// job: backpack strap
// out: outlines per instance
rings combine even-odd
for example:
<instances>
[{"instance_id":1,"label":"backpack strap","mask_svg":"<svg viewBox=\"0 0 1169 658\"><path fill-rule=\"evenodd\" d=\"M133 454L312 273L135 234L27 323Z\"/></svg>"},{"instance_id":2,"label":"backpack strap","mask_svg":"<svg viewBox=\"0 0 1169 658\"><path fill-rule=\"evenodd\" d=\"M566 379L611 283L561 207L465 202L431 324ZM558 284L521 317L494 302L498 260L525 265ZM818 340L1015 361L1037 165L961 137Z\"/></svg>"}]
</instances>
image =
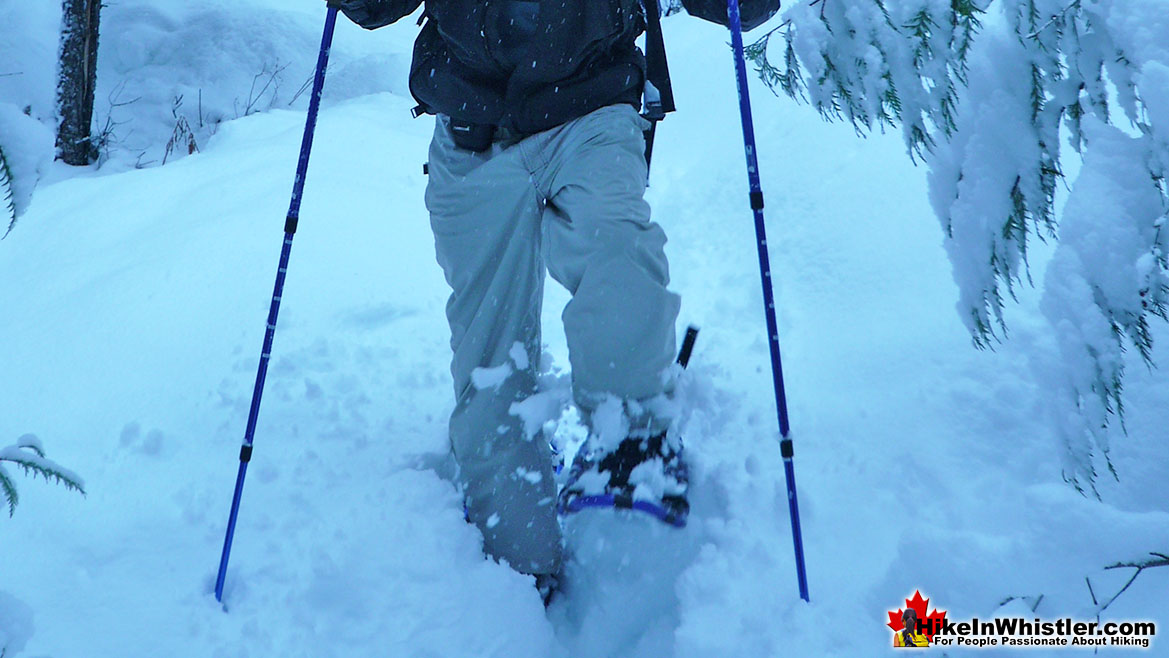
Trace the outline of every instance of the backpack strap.
<instances>
[{"instance_id":1,"label":"backpack strap","mask_svg":"<svg viewBox=\"0 0 1169 658\"><path fill-rule=\"evenodd\" d=\"M646 45L647 79L657 92L658 99L647 99L646 116L652 120L660 120L666 114L676 110L673 95L660 20L660 8L658 0L644 0L644 8L646 16Z\"/></svg>"},{"instance_id":2,"label":"backpack strap","mask_svg":"<svg viewBox=\"0 0 1169 658\"><path fill-rule=\"evenodd\" d=\"M645 133L647 172L652 159L652 154L657 122L663 119L666 114L676 110L672 90L660 20L661 13L658 0L644 0L643 8L646 20L646 45L647 81L643 117L650 122L650 127Z\"/></svg>"}]
</instances>

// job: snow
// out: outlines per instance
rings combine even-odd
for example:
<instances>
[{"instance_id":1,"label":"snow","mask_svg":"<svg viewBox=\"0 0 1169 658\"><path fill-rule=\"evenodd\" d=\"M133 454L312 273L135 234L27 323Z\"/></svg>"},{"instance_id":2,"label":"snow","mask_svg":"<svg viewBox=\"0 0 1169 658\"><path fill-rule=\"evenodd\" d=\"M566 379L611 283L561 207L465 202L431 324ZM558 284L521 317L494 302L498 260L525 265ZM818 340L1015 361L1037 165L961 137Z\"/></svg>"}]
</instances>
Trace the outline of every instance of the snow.
<instances>
[{"instance_id":1,"label":"snow","mask_svg":"<svg viewBox=\"0 0 1169 658\"><path fill-rule=\"evenodd\" d=\"M526 351L522 343L514 342L508 353L518 370L526 370L531 365Z\"/></svg>"},{"instance_id":2,"label":"snow","mask_svg":"<svg viewBox=\"0 0 1169 658\"><path fill-rule=\"evenodd\" d=\"M1153 270L1148 244L1157 242L1158 227L1154 225L1165 213L1157 187L1133 183L1144 178L1145 145L1092 118L1086 118L1083 126L1085 134L1094 147L1086 156L1076 183L1078 191L1066 202L1060 240L1047 270L1043 311L1056 328L1062 358L1062 376L1051 378L1068 392L1054 399L1063 405L1056 417L1066 425L1065 435L1078 438L1070 444L1066 471L1071 474L1092 462L1093 447L1108 453L1111 447L1108 434L1102 430L1106 423L1106 409L1115 402L1111 391L1100 391L1093 380L1118 380L1126 364L1122 346L1114 340L1113 323L1129 329L1133 319L1141 313L1149 291L1164 286L1159 270ZM1101 307L1114 309L1111 314L1103 313Z\"/></svg>"},{"instance_id":3,"label":"snow","mask_svg":"<svg viewBox=\"0 0 1169 658\"><path fill-rule=\"evenodd\" d=\"M504 363L498 366L487 368L477 368L472 371L471 376L472 384L475 388L480 390L487 389L498 389L515 371L510 363Z\"/></svg>"},{"instance_id":4,"label":"snow","mask_svg":"<svg viewBox=\"0 0 1169 658\"><path fill-rule=\"evenodd\" d=\"M32 434L25 434L18 438L16 445L19 448L28 448L40 454L44 453L43 441L42 443L39 438Z\"/></svg>"},{"instance_id":5,"label":"snow","mask_svg":"<svg viewBox=\"0 0 1169 658\"><path fill-rule=\"evenodd\" d=\"M522 420L525 437L532 438L549 423L554 425L547 435L562 434L558 428L561 417L570 410L566 408L571 397L571 389L565 380L549 390L543 390L511 405L508 411ZM569 427L578 425L577 419L565 419ZM569 407L576 413L575 407Z\"/></svg>"},{"instance_id":6,"label":"snow","mask_svg":"<svg viewBox=\"0 0 1169 658\"><path fill-rule=\"evenodd\" d=\"M24 213L29 205L36 185L47 169L53 156L54 134L44 125L21 112L16 105L0 101L0 142L2 146L4 159L11 173L11 188L13 209L17 217ZM7 210L4 194L0 190L0 206ZM7 232L7 223L2 229Z\"/></svg>"},{"instance_id":7,"label":"snow","mask_svg":"<svg viewBox=\"0 0 1169 658\"><path fill-rule=\"evenodd\" d=\"M986 264L997 261L1007 280L1024 275L1017 234L1002 231L1002 223L1012 212L1011 192L1016 180L1027 187L1034 177L1030 169L1039 156L1038 136L1031 127L1030 81L1023 47L1010 35L988 30L971 54L966 97L954 140L940 147L931 164L931 193L934 209L950 239L945 243L961 295L957 306L969 331L975 334L980 326L996 329L1002 317L999 275ZM994 131L979 128L994 125Z\"/></svg>"},{"instance_id":8,"label":"snow","mask_svg":"<svg viewBox=\"0 0 1169 658\"><path fill-rule=\"evenodd\" d=\"M342 24L316 139L222 608L211 596L304 117L295 105L224 120L192 156L138 171L134 152L118 152L102 170L77 172L53 164L16 229L0 246L0 432L38 435L52 458L86 478L87 497L13 474L22 497L14 518L0 520L0 638L11 657L478 656L538 657L873 656L890 652L886 615L917 589L955 617L993 617L1009 597L1043 597L1036 615L1093 618L1096 612L1084 578L1102 598L1118 591L1130 572L1103 568L1169 546L1169 467L1163 450L1169 400L1163 373L1129 365L1127 439L1111 447L1119 479L1100 478L1101 500L1080 495L1062 481L1059 443L1035 363L1059 360L1035 291L1021 287L1010 338L993 352L977 352L953 307L959 295L926 194L926 174L910 165L896 135L858 140L848 126L823 124L814 112L752 88L812 602L798 598L731 64L721 28L681 16L664 22L679 111L659 127L649 199L669 235L672 285L684 298L680 323L703 326L690 368L676 383L689 407L680 431L691 462L692 513L684 531L620 514L582 511L567 528L572 554L563 595L546 612L530 578L486 559L451 480L445 433L451 404L444 284L421 197L431 119L411 120L400 74L385 72L409 50L412 21L371 35ZM157 150L170 93L153 85L168 76L230 95L255 73L253 60L215 76L235 58L186 59L219 35L229 56L252 37L243 27L272 20L255 38L309 61L324 11L263 1L186 5L127 1L109 9L110 24L147 14L160 25L159 44L179 33L200 43L139 83L158 92L126 112ZM557 320L568 295L547 287L543 393L512 408L528 424L580 443L579 416L560 410L567 398L566 348ZM1104 614L1105 618L1169 620L1166 569L1149 569ZM620 403L613 400L592 419L609 439L625 436ZM111 27L108 53L146 46L119 42ZM1156 639L1150 655L1169 655Z\"/></svg>"},{"instance_id":9,"label":"snow","mask_svg":"<svg viewBox=\"0 0 1169 658\"><path fill-rule=\"evenodd\" d=\"M34 632L33 613L27 604L7 593L0 591L0 645L13 655L22 650Z\"/></svg>"}]
</instances>

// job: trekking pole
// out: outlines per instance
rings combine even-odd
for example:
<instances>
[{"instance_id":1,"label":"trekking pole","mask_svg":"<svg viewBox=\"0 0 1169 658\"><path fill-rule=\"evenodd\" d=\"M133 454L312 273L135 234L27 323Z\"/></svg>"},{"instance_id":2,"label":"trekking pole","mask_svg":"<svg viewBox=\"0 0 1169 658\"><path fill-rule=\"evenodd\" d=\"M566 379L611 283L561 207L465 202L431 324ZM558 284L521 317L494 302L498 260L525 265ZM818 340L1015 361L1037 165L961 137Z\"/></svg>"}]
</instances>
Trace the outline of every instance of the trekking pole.
<instances>
[{"instance_id":1,"label":"trekking pole","mask_svg":"<svg viewBox=\"0 0 1169 658\"><path fill-rule=\"evenodd\" d=\"M735 60L735 67L750 189L750 203L753 210L769 341L775 398L781 439L780 446L784 464L800 597L805 601L809 600L793 462L793 450L783 377L771 274L763 213L764 203L758 168L757 154L747 81L740 11L738 0L728 0L728 14Z\"/></svg>"},{"instance_id":2,"label":"trekking pole","mask_svg":"<svg viewBox=\"0 0 1169 658\"><path fill-rule=\"evenodd\" d=\"M266 328L245 434L240 452L240 462L215 588L216 601L222 602L227 566L231 549L247 467L251 459L254 436L263 389L294 235L297 228L301 200L319 107L328 59L334 32L339 4L334 0L329 0L322 41L316 68L289 211L286 217L285 232Z\"/></svg>"}]
</instances>

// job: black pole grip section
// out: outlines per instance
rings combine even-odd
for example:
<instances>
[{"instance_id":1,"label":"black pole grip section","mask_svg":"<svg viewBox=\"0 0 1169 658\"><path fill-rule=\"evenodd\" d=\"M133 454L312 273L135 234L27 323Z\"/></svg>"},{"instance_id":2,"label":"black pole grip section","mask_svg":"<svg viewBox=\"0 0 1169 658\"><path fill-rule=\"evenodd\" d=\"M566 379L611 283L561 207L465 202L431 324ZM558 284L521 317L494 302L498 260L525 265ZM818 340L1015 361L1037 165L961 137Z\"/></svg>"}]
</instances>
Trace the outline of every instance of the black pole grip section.
<instances>
[{"instance_id":1,"label":"black pole grip section","mask_svg":"<svg viewBox=\"0 0 1169 658\"><path fill-rule=\"evenodd\" d=\"M298 217L293 215L286 216L286 222L284 230L286 234L292 235L295 234L298 226Z\"/></svg>"},{"instance_id":2,"label":"black pole grip section","mask_svg":"<svg viewBox=\"0 0 1169 658\"><path fill-rule=\"evenodd\" d=\"M690 359L696 340L699 329L691 324L687 329L684 338L682 346L677 359L677 363L686 368Z\"/></svg>"},{"instance_id":3,"label":"black pole grip section","mask_svg":"<svg viewBox=\"0 0 1169 658\"><path fill-rule=\"evenodd\" d=\"M250 461L252 455L253 449L252 445L248 444L241 445L240 458L240 462L246 463Z\"/></svg>"},{"instance_id":4,"label":"black pole grip section","mask_svg":"<svg viewBox=\"0 0 1169 658\"><path fill-rule=\"evenodd\" d=\"M793 443L791 439L783 439L781 442L781 456L786 460L792 459L794 455Z\"/></svg>"},{"instance_id":5,"label":"black pole grip section","mask_svg":"<svg viewBox=\"0 0 1169 658\"><path fill-rule=\"evenodd\" d=\"M762 191L754 191L750 193L750 202L752 210L762 210L764 207L764 199Z\"/></svg>"},{"instance_id":6,"label":"black pole grip section","mask_svg":"<svg viewBox=\"0 0 1169 658\"><path fill-rule=\"evenodd\" d=\"M656 131L657 120L650 120L650 128L644 131L645 149L645 158L647 166L647 182L652 161L652 156Z\"/></svg>"}]
</instances>

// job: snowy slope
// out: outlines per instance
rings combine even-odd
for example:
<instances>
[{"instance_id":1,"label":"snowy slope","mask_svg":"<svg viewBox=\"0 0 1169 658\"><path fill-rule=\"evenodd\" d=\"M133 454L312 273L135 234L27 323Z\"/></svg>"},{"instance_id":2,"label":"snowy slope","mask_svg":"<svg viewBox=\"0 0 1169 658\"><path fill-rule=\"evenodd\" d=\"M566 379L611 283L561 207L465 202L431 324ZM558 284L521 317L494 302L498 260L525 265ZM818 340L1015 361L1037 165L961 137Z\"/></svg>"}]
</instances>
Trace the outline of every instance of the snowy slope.
<instances>
[{"instance_id":1,"label":"snowy slope","mask_svg":"<svg viewBox=\"0 0 1169 658\"><path fill-rule=\"evenodd\" d=\"M199 154L158 168L72 176L38 188L32 207L0 249L0 441L35 432L53 457L86 478L87 498L23 478L17 515L0 522L0 588L31 608L35 630L21 655L36 656L872 656L888 654L887 615L917 588L955 616L992 616L1007 597L1044 595L1038 615L1093 617L1085 576L1110 596L1128 576L1101 567L1169 548L1169 467L1163 453L1169 401L1163 374L1132 369L1129 440L1114 449L1121 480L1104 488L1104 503L1083 498L1061 482L1056 449L1026 355L1053 349L1026 294L1010 341L991 354L975 352L953 308L957 296L925 193L924 172L911 168L895 135L859 141L848 127L823 124L812 112L753 89L793 425L812 603L797 598L730 59L722 30L681 16L665 23L679 108L659 130L650 200L668 235L674 288L684 297L681 319L703 327L687 387L695 408L686 434L696 479L692 524L674 534L634 520L581 515L570 529L576 558L566 594L546 614L529 579L485 560L445 473L445 419L451 404L443 279L435 262L424 208L422 164L433 121L409 119L409 97L339 93L322 112L228 582L226 614L211 595L304 114L280 109L224 123ZM1168 574L1150 570L1105 615L1169 620ZM343 25L338 40L391 59L409 50L410 25L371 35ZM545 314L549 350L559 365L567 362L557 318L566 296L550 285ZM297 11L282 17L306 35L316 30L320 15ZM0 628L20 608L0 596ZM1163 641L1146 655L1169 655Z\"/></svg>"}]
</instances>

